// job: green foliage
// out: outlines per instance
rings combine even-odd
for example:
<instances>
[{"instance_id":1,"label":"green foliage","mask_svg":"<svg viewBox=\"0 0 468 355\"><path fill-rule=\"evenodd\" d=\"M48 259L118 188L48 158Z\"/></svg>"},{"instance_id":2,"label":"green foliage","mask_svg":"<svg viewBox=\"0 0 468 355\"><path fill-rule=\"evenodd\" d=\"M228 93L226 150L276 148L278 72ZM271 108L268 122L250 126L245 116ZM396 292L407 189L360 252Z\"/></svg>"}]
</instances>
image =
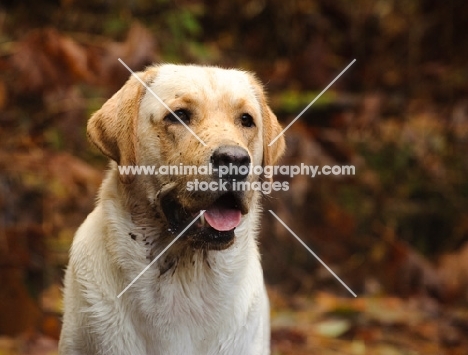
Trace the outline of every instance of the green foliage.
<instances>
[{"instance_id":1,"label":"green foliage","mask_svg":"<svg viewBox=\"0 0 468 355\"><path fill-rule=\"evenodd\" d=\"M124 18L120 16L107 16L104 18L103 29L103 34L112 38L113 37L118 37L120 36L128 30L129 26L130 23Z\"/></svg>"},{"instance_id":2,"label":"green foliage","mask_svg":"<svg viewBox=\"0 0 468 355\"><path fill-rule=\"evenodd\" d=\"M203 5L187 5L183 7L171 6L166 7L158 16L158 20L147 24L150 28L154 28L154 30L158 35L163 57L171 61L178 62L183 61L187 58L202 52L201 37L203 33L203 29L199 18L204 14L205 9ZM151 23L155 23L154 27Z\"/></svg>"},{"instance_id":3,"label":"green foliage","mask_svg":"<svg viewBox=\"0 0 468 355\"><path fill-rule=\"evenodd\" d=\"M283 112L288 113L299 113L303 109L319 95L321 91L308 91L286 90L281 93L277 98L275 103L278 108ZM314 104L314 108L318 108L326 106L335 103L337 98L337 94L332 90L328 90L320 96Z\"/></svg>"}]
</instances>

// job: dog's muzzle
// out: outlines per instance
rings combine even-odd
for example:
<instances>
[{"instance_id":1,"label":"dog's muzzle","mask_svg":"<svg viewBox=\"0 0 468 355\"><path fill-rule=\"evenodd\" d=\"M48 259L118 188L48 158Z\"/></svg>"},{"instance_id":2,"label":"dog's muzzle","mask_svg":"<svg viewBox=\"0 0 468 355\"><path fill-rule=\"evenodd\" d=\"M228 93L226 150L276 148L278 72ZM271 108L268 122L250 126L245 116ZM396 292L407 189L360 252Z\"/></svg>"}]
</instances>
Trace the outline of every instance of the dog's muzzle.
<instances>
[{"instance_id":1,"label":"dog's muzzle","mask_svg":"<svg viewBox=\"0 0 468 355\"><path fill-rule=\"evenodd\" d=\"M199 191L195 194L190 195L180 190L174 185L169 185L160 192L159 203L168 223L170 231L175 234L180 233L202 210L206 210L198 221L187 230L183 239L189 240L192 245L197 248L215 249L219 250L229 247L234 241L234 229L239 226L243 215L248 213L249 202L244 192L231 189L227 191ZM229 187L235 181L247 180L250 157L246 150L237 146L221 146L214 151L210 158L214 173L213 180L217 179L228 183ZM218 173L222 170L223 174Z\"/></svg>"}]
</instances>

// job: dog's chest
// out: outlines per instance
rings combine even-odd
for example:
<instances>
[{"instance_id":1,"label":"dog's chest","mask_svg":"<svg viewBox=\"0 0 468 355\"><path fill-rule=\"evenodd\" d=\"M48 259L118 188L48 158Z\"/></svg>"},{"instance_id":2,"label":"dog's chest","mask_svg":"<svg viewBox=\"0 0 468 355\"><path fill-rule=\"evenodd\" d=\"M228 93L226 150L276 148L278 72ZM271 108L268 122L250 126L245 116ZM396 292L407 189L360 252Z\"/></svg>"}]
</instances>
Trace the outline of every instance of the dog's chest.
<instances>
[{"instance_id":1,"label":"dog's chest","mask_svg":"<svg viewBox=\"0 0 468 355\"><path fill-rule=\"evenodd\" d=\"M192 270L185 270L183 264L176 264L159 278L154 287L147 289L148 295L140 300L140 310L139 315L135 320L135 327L141 335L141 339L149 354L217 354L222 347L221 339L227 340L238 326L240 314L234 315L235 302L226 302L237 292L232 289L234 285L222 284L225 280L219 280L219 276L206 266L194 264Z\"/></svg>"}]
</instances>

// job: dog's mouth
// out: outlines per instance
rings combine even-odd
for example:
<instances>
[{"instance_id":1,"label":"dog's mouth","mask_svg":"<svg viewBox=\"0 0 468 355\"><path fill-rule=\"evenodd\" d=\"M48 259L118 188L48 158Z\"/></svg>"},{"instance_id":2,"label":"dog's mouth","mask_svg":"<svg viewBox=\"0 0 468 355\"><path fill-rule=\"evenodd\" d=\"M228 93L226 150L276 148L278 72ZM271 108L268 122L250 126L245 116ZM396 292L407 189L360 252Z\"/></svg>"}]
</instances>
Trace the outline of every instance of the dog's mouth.
<instances>
[{"instance_id":1,"label":"dog's mouth","mask_svg":"<svg viewBox=\"0 0 468 355\"><path fill-rule=\"evenodd\" d=\"M242 213L239 207L240 203L234 194L228 194L223 195L219 198L210 206L205 211L205 213L201 215L199 224L202 228L207 225L216 230L221 232L233 230L238 226L241 220Z\"/></svg>"},{"instance_id":2,"label":"dog's mouth","mask_svg":"<svg viewBox=\"0 0 468 355\"><path fill-rule=\"evenodd\" d=\"M188 241L193 247L197 248L221 250L227 248L233 244L235 236L234 232L235 228L239 226L242 216L248 212L248 208L241 195L233 192L228 192L219 196L205 207L203 205L196 208L189 209L183 206L179 200L172 193L168 193L160 199L162 210L173 234L181 233L197 216L201 216L185 232L182 238Z\"/></svg>"}]
</instances>

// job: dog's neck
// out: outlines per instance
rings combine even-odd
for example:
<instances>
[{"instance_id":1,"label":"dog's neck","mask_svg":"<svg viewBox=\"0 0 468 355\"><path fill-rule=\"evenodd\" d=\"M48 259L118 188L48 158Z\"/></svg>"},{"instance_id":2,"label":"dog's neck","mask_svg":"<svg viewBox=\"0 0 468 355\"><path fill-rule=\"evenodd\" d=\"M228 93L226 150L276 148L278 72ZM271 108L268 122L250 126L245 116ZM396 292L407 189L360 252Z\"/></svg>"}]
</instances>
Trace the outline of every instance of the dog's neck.
<instances>
[{"instance_id":1,"label":"dog's neck","mask_svg":"<svg viewBox=\"0 0 468 355\"><path fill-rule=\"evenodd\" d=\"M119 178L119 173L115 166L108 173L103 183L106 187L101 189L100 198L108 224L116 224L109 219L115 219L118 211L127 211L125 215L117 216L120 229L119 234L126 238L125 243L138 243L144 251L147 263L151 263L176 236L173 231L169 230L156 201L158 191L148 191L148 184L144 190L135 183L125 184ZM184 243L176 243L158 259L154 266L159 269L161 275L172 273L183 270L187 267L194 269L201 267L211 269L212 264L226 264L226 267L234 272L237 267L245 267L241 260L247 259L247 253L256 253L258 259L258 249L256 243L257 226L252 221L259 220L256 216L260 213L259 198L255 198L252 204L252 209L246 219L236 230L236 240L233 246L223 251L195 249ZM141 191L145 191L148 195L142 195ZM112 210L107 213L106 209Z\"/></svg>"}]
</instances>

